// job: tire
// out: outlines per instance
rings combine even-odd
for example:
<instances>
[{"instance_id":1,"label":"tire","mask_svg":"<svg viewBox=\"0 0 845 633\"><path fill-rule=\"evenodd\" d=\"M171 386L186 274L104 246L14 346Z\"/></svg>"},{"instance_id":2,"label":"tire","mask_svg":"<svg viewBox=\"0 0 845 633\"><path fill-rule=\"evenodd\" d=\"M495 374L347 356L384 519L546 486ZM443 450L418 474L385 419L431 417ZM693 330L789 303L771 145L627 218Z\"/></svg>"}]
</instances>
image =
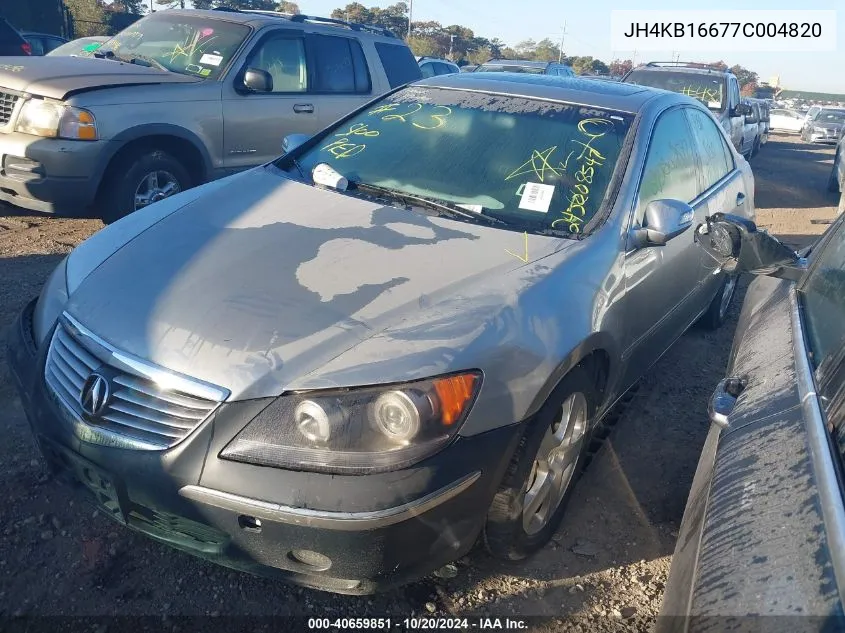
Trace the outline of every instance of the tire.
<instances>
[{"instance_id":1,"label":"tire","mask_svg":"<svg viewBox=\"0 0 845 633\"><path fill-rule=\"evenodd\" d=\"M143 207L192 187L192 180L189 171L173 156L163 151L152 149L130 155L119 163L111 170L112 180L104 190L100 202L100 215L107 224L113 222ZM143 197L149 200L146 204L142 204Z\"/></svg>"},{"instance_id":2,"label":"tire","mask_svg":"<svg viewBox=\"0 0 845 633\"><path fill-rule=\"evenodd\" d=\"M758 155L760 148L760 141L759 137L757 137L752 147L751 153L751 157L754 157Z\"/></svg>"},{"instance_id":3,"label":"tire","mask_svg":"<svg viewBox=\"0 0 845 633\"><path fill-rule=\"evenodd\" d=\"M595 380L583 366L578 366L563 379L551 395L522 437L490 507L483 533L485 547L495 557L511 561L522 560L542 548L550 539L562 521L569 499L585 465L592 432L592 420L595 414L598 399ZM552 481L549 497L532 512L528 505L532 498L537 499L543 481ZM556 447L556 457L540 462L538 452L552 446Z\"/></svg>"},{"instance_id":4,"label":"tire","mask_svg":"<svg viewBox=\"0 0 845 633\"><path fill-rule=\"evenodd\" d=\"M726 275L719 289L708 308L699 320L698 324L703 328L707 330L716 330L722 326L726 320L729 309L735 296L738 276L734 275Z\"/></svg>"},{"instance_id":5,"label":"tire","mask_svg":"<svg viewBox=\"0 0 845 633\"><path fill-rule=\"evenodd\" d=\"M833 166L828 180L827 188L829 192L837 193L840 192L840 184L838 180L837 170L838 164L839 156L838 153L834 160Z\"/></svg>"}]
</instances>

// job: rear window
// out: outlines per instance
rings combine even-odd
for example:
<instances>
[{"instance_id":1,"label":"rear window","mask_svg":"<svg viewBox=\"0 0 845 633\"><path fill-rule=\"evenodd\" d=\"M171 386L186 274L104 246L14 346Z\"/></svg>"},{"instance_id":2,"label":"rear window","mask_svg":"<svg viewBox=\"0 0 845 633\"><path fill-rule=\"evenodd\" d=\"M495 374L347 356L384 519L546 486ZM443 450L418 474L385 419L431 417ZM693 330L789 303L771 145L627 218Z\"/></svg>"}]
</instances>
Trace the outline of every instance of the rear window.
<instances>
[{"instance_id":1,"label":"rear window","mask_svg":"<svg viewBox=\"0 0 845 633\"><path fill-rule=\"evenodd\" d=\"M546 70L545 67L531 66L508 65L492 64L484 64L477 69L477 72L509 72L516 73L539 74L545 74Z\"/></svg>"},{"instance_id":2,"label":"rear window","mask_svg":"<svg viewBox=\"0 0 845 633\"><path fill-rule=\"evenodd\" d=\"M719 111L723 110L727 102L726 83L723 75L709 75L705 73L676 72L661 70L646 70L642 69L633 71L626 77L625 82L662 89L686 95L698 100L711 110Z\"/></svg>"},{"instance_id":3,"label":"rear window","mask_svg":"<svg viewBox=\"0 0 845 633\"><path fill-rule=\"evenodd\" d=\"M316 92L335 93L346 93L369 94L371 87L370 78L362 48L358 41L347 38L319 35L314 35L314 41L316 56Z\"/></svg>"},{"instance_id":4,"label":"rear window","mask_svg":"<svg viewBox=\"0 0 845 633\"><path fill-rule=\"evenodd\" d=\"M410 50L407 46L382 43L374 43L391 88L395 88L422 78L422 74L419 66Z\"/></svg>"}]
</instances>

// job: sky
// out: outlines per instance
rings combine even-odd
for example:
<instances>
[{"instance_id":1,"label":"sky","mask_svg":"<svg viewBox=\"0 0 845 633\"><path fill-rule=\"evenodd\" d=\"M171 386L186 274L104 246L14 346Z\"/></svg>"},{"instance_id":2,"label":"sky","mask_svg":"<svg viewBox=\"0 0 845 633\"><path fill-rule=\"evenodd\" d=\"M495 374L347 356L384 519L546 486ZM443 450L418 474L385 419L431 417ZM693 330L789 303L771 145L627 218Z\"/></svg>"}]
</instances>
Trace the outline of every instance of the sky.
<instances>
[{"instance_id":1,"label":"sky","mask_svg":"<svg viewBox=\"0 0 845 633\"><path fill-rule=\"evenodd\" d=\"M497 37L511 45L527 39L539 40L547 37L559 42L565 25L564 50L567 55L590 55L607 62L614 58L633 58L634 51L611 50L610 17L612 9L641 10L705 9L760 9L762 18L765 10L833 10L842 7L837 16L838 27L837 51L817 53L756 53L752 52L680 53L680 60L712 62L721 59L730 65L739 64L757 73L762 82L779 75L782 87L793 90L845 93L845 4L840 0L747 0L743 2L720 0L687 0L683 3L673 0L640 0L635 3L624 0L590 0L580 3L555 0L413 0L414 21L437 21L445 26L457 24L471 28L477 35L489 38ZM301 11L307 14L328 16L333 9L346 5L346 0L297 0ZM638 52L635 62L673 59L672 50L661 52ZM394 4L395 0L358 0L366 6L387 6Z\"/></svg>"}]
</instances>

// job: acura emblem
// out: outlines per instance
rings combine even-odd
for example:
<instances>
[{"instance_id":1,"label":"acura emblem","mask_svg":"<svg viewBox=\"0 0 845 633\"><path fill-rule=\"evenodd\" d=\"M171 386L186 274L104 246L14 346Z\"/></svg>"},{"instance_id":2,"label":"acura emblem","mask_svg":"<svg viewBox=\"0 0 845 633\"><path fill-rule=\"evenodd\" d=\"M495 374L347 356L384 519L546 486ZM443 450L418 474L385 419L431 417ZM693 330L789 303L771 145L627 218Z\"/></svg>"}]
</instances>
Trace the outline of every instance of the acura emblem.
<instances>
[{"instance_id":1,"label":"acura emblem","mask_svg":"<svg viewBox=\"0 0 845 633\"><path fill-rule=\"evenodd\" d=\"M85 382L80 393L80 403L84 411L91 416L95 416L101 413L107 404L110 396L108 379L96 373L92 373Z\"/></svg>"}]
</instances>

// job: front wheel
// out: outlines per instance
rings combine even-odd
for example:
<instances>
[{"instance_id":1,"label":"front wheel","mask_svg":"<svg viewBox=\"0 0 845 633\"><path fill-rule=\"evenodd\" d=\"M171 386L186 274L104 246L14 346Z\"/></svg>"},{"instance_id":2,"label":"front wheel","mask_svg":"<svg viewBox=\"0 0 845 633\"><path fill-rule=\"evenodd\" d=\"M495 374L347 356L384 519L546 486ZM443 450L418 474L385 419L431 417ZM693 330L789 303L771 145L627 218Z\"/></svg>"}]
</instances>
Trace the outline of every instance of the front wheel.
<instances>
[{"instance_id":1,"label":"front wheel","mask_svg":"<svg viewBox=\"0 0 845 633\"><path fill-rule=\"evenodd\" d=\"M588 372L583 367L576 367L560 383L523 436L489 510L483 536L488 551L495 556L507 560L521 560L542 548L556 531L563 518L567 503L584 466L584 459L588 449L591 423L597 407L596 389Z\"/></svg>"},{"instance_id":2,"label":"front wheel","mask_svg":"<svg viewBox=\"0 0 845 633\"><path fill-rule=\"evenodd\" d=\"M129 156L113 171L114 179L107 189L101 203L103 220L109 223L191 187L191 177L187 169L173 156L161 150L152 150Z\"/></svg>"},{"instance_id":3,"label":"front wheel","mask_svg":"<svg viewBox=\"0 0 845 633\"><path fill-rule=\"evenodd\" d=\"M738 277L735 275L726 274L719 290L706 311L699 320L699 324L704 328L708 330L715 330L722 326L726 320L729 309L735 295Z\"/></svg>"},{"instance_id":4,"label":"front wheel","mask_svg":"<svg viewBox=\"0 0 845 633\"><path fill-rule=\"evenodd\" d=\"M828 191L835 193L840 192L840 183L838 177L838 163L839 157L838 153L834 160L833 166L830 174L827 186Z\"/></svg>"}]
</instances>

